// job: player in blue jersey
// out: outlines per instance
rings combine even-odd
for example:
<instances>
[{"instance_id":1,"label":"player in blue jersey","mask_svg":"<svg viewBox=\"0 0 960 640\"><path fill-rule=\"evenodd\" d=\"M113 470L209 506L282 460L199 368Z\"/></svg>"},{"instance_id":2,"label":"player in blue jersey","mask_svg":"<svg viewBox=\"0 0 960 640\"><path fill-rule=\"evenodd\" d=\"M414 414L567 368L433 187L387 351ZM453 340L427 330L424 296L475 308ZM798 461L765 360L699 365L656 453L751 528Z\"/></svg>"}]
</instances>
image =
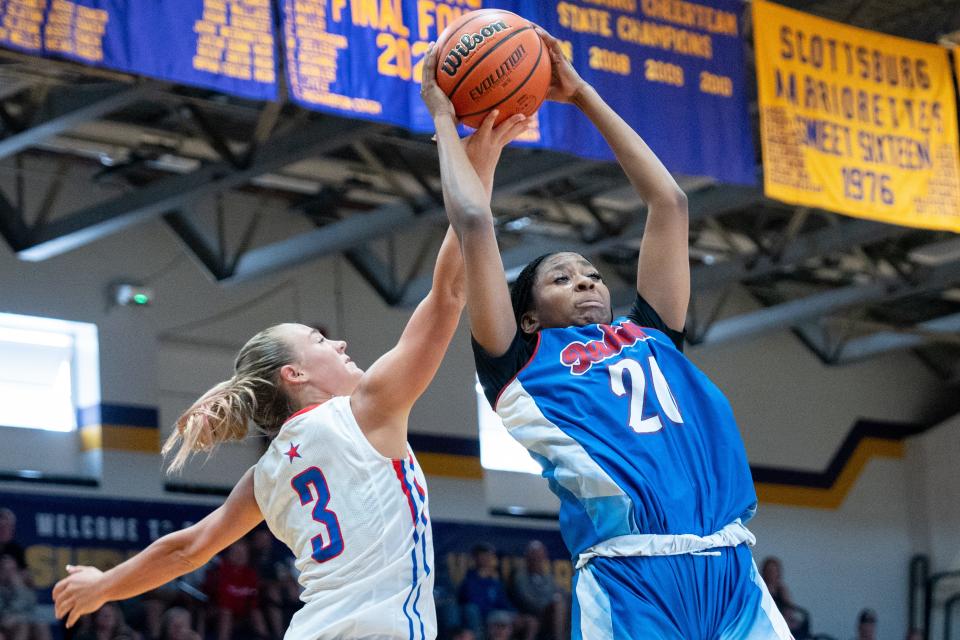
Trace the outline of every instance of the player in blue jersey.
<instances>
[{"instance_id":1,"label":"player in blue jersey","mask_svg":"<svg viewBox=\"0 0 960 640\"><path fill-rule=\"evenodd\" d=\"M756 496L742 441L729 404L721 393L682 353L682 331L690 294L687 198L646 144L571 67L555 39L540 30L553 62L553 81L547 98L577 105L604 136L648 210L638 264L636 301L627 316L613 319L608 288L592 263L576 253L549 253L526 266L510 292L498 249L489 201L458 140L452 106L433 81L436 51L428 52L421 92L435 121L447 213L460 239L467 273L467 296L477 369L486 394L510 433L528 448L561 501L560 526L576 566L572 628L576 637L669 640L788 639L791 635L758 574L750 552L754 538L744 525L756 509Z\"/></svg>"}]
</instances>

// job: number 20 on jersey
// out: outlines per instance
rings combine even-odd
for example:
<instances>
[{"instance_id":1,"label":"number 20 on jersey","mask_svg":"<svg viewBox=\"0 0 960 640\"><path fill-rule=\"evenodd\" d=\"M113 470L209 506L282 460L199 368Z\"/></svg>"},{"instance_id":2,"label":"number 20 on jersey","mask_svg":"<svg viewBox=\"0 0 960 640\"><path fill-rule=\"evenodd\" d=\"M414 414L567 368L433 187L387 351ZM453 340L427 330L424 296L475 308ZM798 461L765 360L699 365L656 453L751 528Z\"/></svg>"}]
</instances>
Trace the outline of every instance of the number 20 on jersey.
<instances>
[{"instance_id":1,"label":"number 20 on jersey","mask_svg":"<svg viewBox=\"0 0 960 640\"><path fill-rule=\"evenodd\" d=\"M611 389L616 396L621 397L630 394L629 426L637 433L654 433L664 428L660 415L656 413L647 418L643 418L643 409L648 390L647 378L642 362L628 358L624 358L608 367ZM672 392L655 358L651 355L648 359L649 378L652 383L653 391L664 415L675 424L682 424L683 420ZM630 385L629 390L625 384L625 377L629 377Z\"/></svg>"}]
</instances>

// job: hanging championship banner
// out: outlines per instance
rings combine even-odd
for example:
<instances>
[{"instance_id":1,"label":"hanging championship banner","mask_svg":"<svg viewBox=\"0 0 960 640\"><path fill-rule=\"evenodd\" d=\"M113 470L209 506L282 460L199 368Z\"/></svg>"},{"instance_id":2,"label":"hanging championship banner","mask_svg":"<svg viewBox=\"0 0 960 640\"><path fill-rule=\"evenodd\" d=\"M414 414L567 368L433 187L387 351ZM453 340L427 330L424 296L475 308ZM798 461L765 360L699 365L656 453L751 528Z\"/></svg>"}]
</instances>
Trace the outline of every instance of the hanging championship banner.
<instances>
[{"instance_id":1,"label":"hanging championship banner","mask_svg":"<svg viewBox=\"0 0 960 640\"><path fill-rule=\"evenodd\" d=\"M419 97L419 77L428 43L452 21L470 10L493 7L510 10L540 24L560 40L579 72L644 137L670 170L683 174L709 176L728 183L755 184L755 162L748 111L740 20L742 0L418 0L159 0L136 2L109 0L0 0L0 47L212 89L245 98L270 100L277 98L276 55L284 55L291 99L304 107L401 126L419 132L432 131L432 123ZM576 108L549 102L539 111L536 126L524 140L529 144L598 159L613 159L609 146ZM283 28L282 49L277 47L272 29L275 8Z\"/></svg>"},{"instance_id":2,"label":"hanging championship banner","mask_svg":"<svg viewBox=\"0 0 960 640\"><path fill-rule=\"evenodd\" d=\"M159 0L128 2L109 0L4 0L0 5L0 46L49 57L65 58L81 63L206 88L253 99L275 99L277 94L272 0Z\"/></svg>"},{"instance_id":3,"label":"hanging championship banner","mask_svg":"<svg viewBox=\"0 0 960 640\"><path fill-rule=\"evenodd\" d=\"M649 144L670 170L689 175L707 175L729 183L755 184L755 160L747 104L742 41L739 24L741 0L703 0L697 3L680 0L369 0L278 0L283 28L287 72L292 100L306 107L403 126L419 132L433 131L433 125L418 93L424 54L439 32L465 12L483 8L504 8L539 24L561 41L578 71ZM613 159L608 145L576 108L549 102L539 110L537 126L525 142L592 158Z\"/></svg>"},{"instance_id":4,"label":"hanging championship banner","mask_svg":"<svg viewBox=\"0 0 960 640\"><path fill-rule=\"evenodd\" d=\"M953 47L952 55L954 63L957 85L960 89L960 46Z\"/></svg>"},{"instance_id":5,"label":"hanging championship banner","mask_svg":"<svg viewBox=\"0 0 960 640\"><path fill-rule=\"evenodd\" d=\"M956 105L946 48L876 33L815 17L761 0L753 1L753 10L765 195L793 204L811 206L899 225L960 231L960 180Z\"/></svg>"}]
</instances>

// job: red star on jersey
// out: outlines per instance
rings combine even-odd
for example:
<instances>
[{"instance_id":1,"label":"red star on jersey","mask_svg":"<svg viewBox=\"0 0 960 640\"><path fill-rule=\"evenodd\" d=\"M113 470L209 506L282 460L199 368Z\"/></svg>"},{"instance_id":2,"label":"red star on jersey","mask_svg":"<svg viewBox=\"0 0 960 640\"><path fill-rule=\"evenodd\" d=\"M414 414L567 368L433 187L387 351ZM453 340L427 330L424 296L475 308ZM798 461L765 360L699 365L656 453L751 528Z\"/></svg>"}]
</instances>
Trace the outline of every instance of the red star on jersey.
<instances>
[{"instance_id":1,"label":"red star on jersey","mask_svg":"<svg viewBox=\"0 0 960 640\"><path fill-rule=\"evenodd\" d=\"M291 443L290 447L288 451L283 454L288 456L291 463L293 462L294 458L298 458L302 457L298 450L299 446Z\"/></svg>"}]
</instances>

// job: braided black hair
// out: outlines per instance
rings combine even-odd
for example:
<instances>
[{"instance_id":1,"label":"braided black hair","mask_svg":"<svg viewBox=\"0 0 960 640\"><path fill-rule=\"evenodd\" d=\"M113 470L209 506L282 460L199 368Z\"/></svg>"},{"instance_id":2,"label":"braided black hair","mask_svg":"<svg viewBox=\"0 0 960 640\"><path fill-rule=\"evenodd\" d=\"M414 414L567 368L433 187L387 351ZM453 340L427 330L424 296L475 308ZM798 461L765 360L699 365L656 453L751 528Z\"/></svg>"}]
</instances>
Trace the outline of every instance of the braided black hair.
<instances>
[{"instance_id":1,"label":"braided black hair","mask_svg":"<svg viewBox=\"0 0 960 640\"><path fill-rule=\"evenodd\" d=\"M537 257L524 267L511 287L511 301L516 322L523 335L521 320L522 316L534 306L533 292L538 268L543 261L551 256L556 255L557 252L550 252Z\"/></svg>"}]
</instances>

